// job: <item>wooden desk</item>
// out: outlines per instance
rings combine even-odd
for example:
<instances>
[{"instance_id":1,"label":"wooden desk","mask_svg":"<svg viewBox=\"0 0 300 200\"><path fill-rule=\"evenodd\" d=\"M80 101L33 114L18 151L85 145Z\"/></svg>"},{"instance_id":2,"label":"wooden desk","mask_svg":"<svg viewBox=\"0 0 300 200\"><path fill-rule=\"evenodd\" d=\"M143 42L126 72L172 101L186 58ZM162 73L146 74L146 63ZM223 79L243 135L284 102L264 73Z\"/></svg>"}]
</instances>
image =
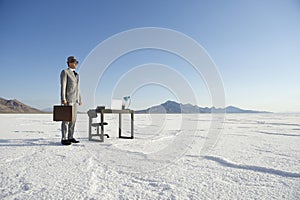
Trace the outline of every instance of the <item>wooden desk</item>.
<instances>
[{"instance_id":1,"label":"wooden desk","mask_svg":"<svg viewBox=\"0 0 300 200\"><path fill-rule=\"evenodd\" d=\"M122 110L102 109L98 110L94 109L88 111L89 119L89 140L95 141L104 142L104 136L105 136L109 138L109 135L108 134L104 134L104 126L108 124L104 122L104 115L107 114L112 114L114 113L119 114L119 138L128 139L133 139L134 137L134 111L132 110L126 109ZM122 114L130 114L131 116L131 136L122 136ZM97 113L100 113L100 123L93 123L93 118L97 118ZM97 133L96 134L92 134L92 127L96 127L97 131ZM100 137L100 140L92 138L95 136ZM99 128L101 128L101 133L99 129Z\"/></svg>"}]
</instances>

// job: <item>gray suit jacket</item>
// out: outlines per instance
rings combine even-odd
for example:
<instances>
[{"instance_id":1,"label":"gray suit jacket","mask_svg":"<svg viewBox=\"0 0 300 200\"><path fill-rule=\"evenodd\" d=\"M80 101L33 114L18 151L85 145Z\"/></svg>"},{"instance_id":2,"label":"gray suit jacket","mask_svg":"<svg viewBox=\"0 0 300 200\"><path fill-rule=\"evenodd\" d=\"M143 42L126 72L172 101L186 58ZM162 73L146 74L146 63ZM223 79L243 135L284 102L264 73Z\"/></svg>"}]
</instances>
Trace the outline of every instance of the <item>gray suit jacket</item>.
<instances>
[{"instance_id":1,"label":"gray suit jacket","mask_svg":"<svg viewBox=\"0 0 300 200\"><path fill-rule=\"evenodd\" d=\"M75 78L74 72L69 68L62 71L60 76L61 82L61 101L65 100L66 101L70 104L79 103L81 102L80 85L79 73Z\"/></svg>"}]
</instances>

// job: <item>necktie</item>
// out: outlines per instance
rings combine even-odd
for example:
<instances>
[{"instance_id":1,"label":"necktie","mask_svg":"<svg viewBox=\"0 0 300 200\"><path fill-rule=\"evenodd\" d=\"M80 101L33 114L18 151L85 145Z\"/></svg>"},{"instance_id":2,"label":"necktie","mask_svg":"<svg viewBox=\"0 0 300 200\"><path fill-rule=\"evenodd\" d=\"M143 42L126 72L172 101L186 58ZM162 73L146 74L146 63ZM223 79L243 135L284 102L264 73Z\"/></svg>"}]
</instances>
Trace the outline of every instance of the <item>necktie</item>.
<instances>
[{"instance_id":1,"label":"necktie","mask_svg":"<svg viewBox=\"0 0 300 200\"><path fill-rule=\"evenodd\" d=\"M76 78L77 75L77 72L73 71Z\"/></svg>"}]
</instances>

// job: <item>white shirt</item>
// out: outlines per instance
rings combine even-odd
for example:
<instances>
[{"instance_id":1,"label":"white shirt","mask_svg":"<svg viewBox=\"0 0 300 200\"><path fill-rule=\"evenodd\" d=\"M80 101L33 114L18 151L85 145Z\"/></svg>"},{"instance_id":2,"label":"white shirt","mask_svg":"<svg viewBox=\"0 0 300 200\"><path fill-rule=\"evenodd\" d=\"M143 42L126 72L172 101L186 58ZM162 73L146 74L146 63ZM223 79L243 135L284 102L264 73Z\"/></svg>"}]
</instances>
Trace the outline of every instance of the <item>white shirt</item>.
<instances>
[{"instance_id":1,"label":"white shirt","mask_svg":"<svg viewBox=\"0 0 300 200\"><path fill-rule=\"evenodd\" d=\"M70 70L74 72L76 70L69 67Z\"/></svg>"}]
</instances>

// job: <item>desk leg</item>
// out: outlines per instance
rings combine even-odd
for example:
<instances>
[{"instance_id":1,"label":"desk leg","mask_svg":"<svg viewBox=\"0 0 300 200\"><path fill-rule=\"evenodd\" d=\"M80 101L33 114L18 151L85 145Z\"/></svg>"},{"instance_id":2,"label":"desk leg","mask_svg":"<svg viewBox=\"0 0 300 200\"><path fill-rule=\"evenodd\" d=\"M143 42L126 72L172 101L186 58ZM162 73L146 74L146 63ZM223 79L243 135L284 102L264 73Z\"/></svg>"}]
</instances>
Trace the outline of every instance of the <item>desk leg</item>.
<instances>
[{"instance_id":1,"label":"desk leg","mask_svg":"<svg viewBox=\"0 0 300 200\"><path fill-rule=\"evenodd\" d=\"M100 118L101 125L100 123L101 129L100 140L104 142L104 124L103 126L104 119L104 115L102 111L100 115L102 116L100 116L101 120Z\"/></svg>"},{"instance_id":2,"label":"desk leg","mask_svg":"<svg viewBox=\"0 0 300 200\"><path fill-rule=\"evenodd\" d=\"M93 139L92 138L92 127L91 126L92 122L92 118L90 116L89 119L89 140Z\"/></svg>"},{"instance_id":3,"label":"desk leg","mask_svg":"<svg viewBox=\"0 0 300 200\"><path fill-rule=\"evenodd\" d=\"M131 139L135 138L134 137L134 113L131 113Z\"/></svg>"},{"instance_id":4,"label":"desk leg","mask_svg":"<svg viewBox=\"0 0 300 200\"><path fill-rule=\"evenodd\" d=\"M123 137L121 136L122 128L122 116L119 112L119 138Z\"/></svg>"}]
</instances>

